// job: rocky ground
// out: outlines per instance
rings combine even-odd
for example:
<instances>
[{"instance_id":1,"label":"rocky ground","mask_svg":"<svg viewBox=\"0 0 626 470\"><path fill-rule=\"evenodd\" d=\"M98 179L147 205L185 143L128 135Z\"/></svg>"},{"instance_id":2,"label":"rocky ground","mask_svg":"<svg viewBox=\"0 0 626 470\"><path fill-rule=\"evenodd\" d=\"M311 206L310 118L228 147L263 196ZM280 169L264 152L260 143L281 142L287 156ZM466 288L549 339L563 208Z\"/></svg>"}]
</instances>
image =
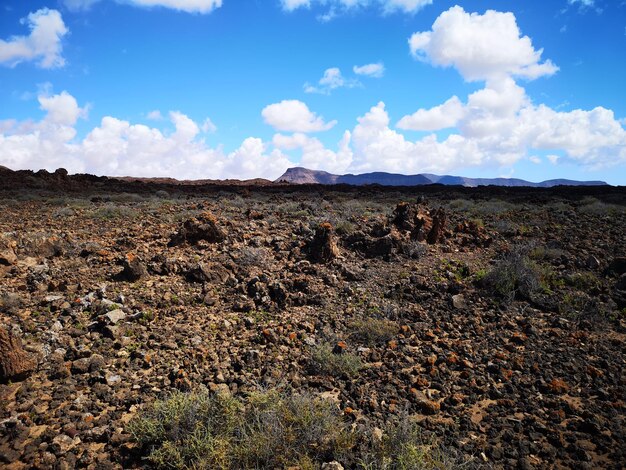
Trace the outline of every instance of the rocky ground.
<instances>
[{"instance_id":1,"label":"rocky ground","mask_svg":"<svg viewBox=\"0 0 626 470\"><path fill-rule=\"evenodd\" d=\"M126 427L141 408L175 389L186 391L205 386L210 390L240 396L263 387L289 388L333 399L348 421L382 427L392 416L407 414L447 447L488 468L622 468L626 458L626 194L623 188L516 189L295 187L286 185L182 187L175 185L93 179L74 180L62 174L33 176L21 186L5 184L0 188L0 465L4 468L132 468L146 464Z\"/></svg>"}]
</instances>

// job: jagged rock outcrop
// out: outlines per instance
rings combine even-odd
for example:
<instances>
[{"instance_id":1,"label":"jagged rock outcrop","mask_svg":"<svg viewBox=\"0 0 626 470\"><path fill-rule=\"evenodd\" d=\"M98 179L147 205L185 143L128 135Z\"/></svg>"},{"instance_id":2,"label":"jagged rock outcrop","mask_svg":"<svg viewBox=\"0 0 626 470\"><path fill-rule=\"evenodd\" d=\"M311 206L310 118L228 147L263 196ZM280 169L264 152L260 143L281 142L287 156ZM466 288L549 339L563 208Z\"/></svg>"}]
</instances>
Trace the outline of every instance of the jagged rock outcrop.
<instances>
[{"instance_id":1,"label":"jagged rock outcrop","mask_svg":"<svg viewBox=\"0 0 626 470\"><path fill-rule=\"evenodd\" d=\"M332 225L328 222L324 222L319 225L316 230L313 239L307 244L306 249L308 256L311 261L322 263L327 263L336 258L339 254L339 249L337 243L337 239Z\"/></svg>"},{"instance_id":2,"label":"jagged rock outcrop","mask_svg":"<svg viewBox=\"0 0 626 470\"><path fill-rule=\"evenodd\" d=\"M172 236L168 245L169 247L180 245L186 242L193 245L197 244L201 240L211 243L217 243L221 242L225 239L226 234L222 228L218 225L217 220L213 214L206 212L194 218L185 221L177 233Z\"/></svg>"}]
</instances>

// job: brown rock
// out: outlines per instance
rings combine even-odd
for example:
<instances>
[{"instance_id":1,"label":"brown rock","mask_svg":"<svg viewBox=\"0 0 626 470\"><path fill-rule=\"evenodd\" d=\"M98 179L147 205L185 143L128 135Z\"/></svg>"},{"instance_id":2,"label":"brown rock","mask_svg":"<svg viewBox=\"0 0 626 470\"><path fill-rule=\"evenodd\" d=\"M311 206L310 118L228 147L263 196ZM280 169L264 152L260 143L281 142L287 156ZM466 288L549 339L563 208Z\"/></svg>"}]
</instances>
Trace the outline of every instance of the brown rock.
<instances>
[{"instance_id":1,"label":"brown rock","mask_svg":"<svg viewBox=\"0 0 626 470\"><path fill-rule=\"evenodd\" d=\"M428 234L427 239L428 244L435 244L443 240L445 236L445 229L447 217L445 212L443 208L439 208L435 214L432 220L432 227Z\"/></svg>"},{"instance_id":2,"label":"brown rock","mask_svg":"<svg viewBox=\"0 0 626 470\"><path fill-rule=\"evenodd\" d=\"M309 257L313 262L325 263L329 262L336 258L339 254L336 237L332 224L325 222L319 225L312 240L308 243L307 248Z\"/></svg>"},{"instance_id":3,"label":"brown rock","mask_svg":"<svg viewBox=\"0 0 626 470\"><path fill-rule=\"evenodd\" d=\"M17 257L14 251L14 242L12 242L5 237L0 237L0 265L4 265L9 266L15 264L17 261Z\"/></svg>"},{"instance_id":4,"label":"brown rock","mask_svg":"<svg viewBox=\"0 0 626 470\"><path fill-rule=\"evenodd\" d=\"M21 340L4 327L0 327L0 382L21 380L27 377L35 368L35 362L22 348Z\"/></svg>"},{"instance_id":5,"label":"brown rock","mask_svg":"<svg viewBox=\"0 0 626 470\"><path fill-rule=\"evenodd\" d=\"M422 207L419 207L416 212L414 226L411 232L411 238L418 241L425 241L433 227L433 220L428 210Z\"/></svg>"},{"instance_id":6,"label":"brown rock","mask_svg":"<svg viewBox=\"0 0 626 470\"><path fill-rule=\"evenodd\" d=\"M197 244L201 240L211 243L218 243L223 241L226 236L225 232L218 226L216 218L210 212L205 212L197 217L185 221L177 233L172 236L168 246L176 246L186 242L193 245Z\"/></svg>"},{"instance_id":7,"label":"brown rock","mask_svg":"<svg viewBox=\"0 0 626 470\"><path fill-rule=\"evenodd\" d=\"M123 280L132 282L140 279L148 275L146 266L139 257L132 253L127 253L122 263L123 269L117 276L118 280Z\"/></svg>"},{"instance_id":8,"label":"brown rock","mask_svg":"<svg viewBox=\"0 0 626 470\"><path fill-rule=\"evenodd\" d=\"M400 202L396 207L393 213L393 218L392 222L399 230L412 231L415 229L417 213L416 207L406 202Z\"/></svg>"}]
</instances>

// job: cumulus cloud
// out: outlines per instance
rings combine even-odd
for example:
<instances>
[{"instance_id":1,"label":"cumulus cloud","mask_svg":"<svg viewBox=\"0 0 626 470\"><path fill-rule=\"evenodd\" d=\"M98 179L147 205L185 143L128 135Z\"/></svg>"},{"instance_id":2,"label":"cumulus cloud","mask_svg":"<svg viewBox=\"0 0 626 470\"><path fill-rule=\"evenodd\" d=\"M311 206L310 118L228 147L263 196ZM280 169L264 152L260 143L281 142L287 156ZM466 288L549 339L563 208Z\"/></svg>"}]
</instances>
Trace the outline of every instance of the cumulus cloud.
<instances>
[{"instance_id":1,"label":"cumulus cloud","mask_svg":"<svg viewBox=\"0 0 626 470\"><path fill-rule=\"evenodd\" d=\"M222 5L222 0L126 0L124 3L142 7L162 7L190 13L200 13L204 14L209 13ZM72 11L87 10L102 0L63 0L64 5Z\"/></svg>"},{"instance_id":2,"label":"cumulus cloud","mask_svg":"<svg viewBox=\"0 0 626 470\"><path fill-rule=\"evenodd\" d=\"M306 133L324 131L330 129L338 122L335 120L326 123L323 118L310 111L306 104L298 100L284 100L279 103L275 103L267 106L262 110L262 116L265 122L279 131Z\"/></svg>"},{"instance_id":3,"label":"cumulus cloud","mask_svg":"<svg viewBox=\"0 0 626 470\"><path fill-rule=\"evenodd\" d=\"M161 113L160 110L154 110L147 113L146 118L150 120L157 121L164 119Z\"/></svg>"},{"instance_id":4,"label":"cumulus cloud","mask_svg":"<svg viewBox=\"0 0 626 470\"><path fill-rule=\"evenodd\" d=\"M429 109L421 109L409 116L405 116L398 122L396 127L406 130L431 131L454 127L456 126L465 113L464 107L458 97L454 96L443 104Z\"/></svg>"},{"instance_id":5,"label":"cumulus cloud","mask_svg":"<svg viewBox=\"0 0 626 470\"><path fill-rule=\"evenodd\" d=\"M334 17L338 12L361 7L366 7L372 4L377 4L383 13L392 13L398 11L408 13L415 13L424 7L433 3L433 0L338 0L281 0L282 8L287 11L293 11L300 8L308 8L314 3L330 7L329 14L323 15L327 19Z\"/></svg>"},{"instance_id":6,"label":"cumulus cloud","mask_svg":"<svg viewBox=\"0 0 626 470\"><path fill-rule=\"evenodd\" d=\"M554 74L559 69L549 60L541 62L542 49L536 50L528 36L522 36L513 13L488 10L485 14L467 13L461 6L455 6L440 15L433 24L431 31L413 33L409 40L410 50L414 57L442 67L455 67L467 81L498 79L509 76L523 77L530 80Z\"/></svg>"},{"instance_id":7,"label":"cumulus cloud","mask_svg":"<svg viewBox=\"0 0 626 470\"><path fill-rule=\"evenodd\" d=\"M56 10L44 8L28 15L25 19L21 20L22 24L26 24L30 30L30 34L26 36L13 36L5 40L0 39L0 63L13 67L22 62L29 61L38 61L37 65L42 68L57 68L65 65L65 60L62 56L62 39L69 31L64 23L60 13Z\"/></svg>"},{"instance_id":8,"label":"cumulus cloud","mask_svg":"<svg viewBox=\"0 0 626 470\"><path fill-rule=\"evenodd\" d=\"M264 177L275 179L294 163L282 152L257 138L251 137L244 140L239 148L227 154L220 148L209 148L203 140L198 138L200 126L183 113L175 111L168 115L175 130L167 133L155 128L107 116L81 140L77 139L75 125L78 118L86 114L85 108L80 108L72 96L64 92L58 95L38 98L42 108L47 113L41 121L24 123L0 121L0 163L14 169L55 169L63 166L71 172L84 172L114 176L128 175L149 176L169 176L192 179L205 178L245 178Z\"/></svg>"},{"instance_id":9,"label":"cumulus cloud","mask_svg":"<svg viewBox=\"0 0 626 470\"><path fill-rule=\"evenodd\" d=\"M276 134L273 138L272 143L277 149L286 150L292 150L299 149L301 152L301 157L299 165L310 169L321 170L338 173L344 173L351 163L353 158L352 150L350 146L351 135L349 131L345 131L341 139L338 144L338 151L333 151L325 147L324 144L317 139L301 133L297 133L290 135Z\"/></svg>"},{"instance_id":10,"label":"cumulus cloud","mask_svg":"<svg viewBox=\"0 0 626 470\"><path fill-rule=\"evenodd\" d=\"M498 107L491 109L465 106L465 114L457 126L460 132L451 134L441 141L435 133L416 141L411 141L389 127L389 117L385 109L384 103L380 103L359 119L352 133L353 160L350 171L395 171L403 173L434 172L450 172L465 167L495 167L510 166L527 156L532 150L562 152L569 160L589 168L600 168L626 164L626 132L615 118L612 111L599 107L590 111L578 110L567 112L558 112L544 105L535 106L525 99L519 109L505 113Z\"/></svg>"},{"instance_id":11,"label":"cumulus cloud","mask_svg":"<svg viewBox=\"0 0 626 470\"><path fill-rule=\"evenodd\" d=\"M375 78L379 78L383 77L385 70L384 64L379 62L380 63L373 63L360 66L354 66L353 69L354 73L358 75L362 75Z\"/></svg>"},{"instance_id":12,"label":"cumulus cloud","mask_svg":"<svg viewBox=\"0 0 626 470\"><path fill-rule=\"evenodd\" d=\"M317 85L312 85L307 82L303 87L305 92L308 93L330 94L334 90L340 88L353 88L361 85L358 80L346 78L343 76L339 68L334 67L326 70Z\"/></svg>"}]
</instances>

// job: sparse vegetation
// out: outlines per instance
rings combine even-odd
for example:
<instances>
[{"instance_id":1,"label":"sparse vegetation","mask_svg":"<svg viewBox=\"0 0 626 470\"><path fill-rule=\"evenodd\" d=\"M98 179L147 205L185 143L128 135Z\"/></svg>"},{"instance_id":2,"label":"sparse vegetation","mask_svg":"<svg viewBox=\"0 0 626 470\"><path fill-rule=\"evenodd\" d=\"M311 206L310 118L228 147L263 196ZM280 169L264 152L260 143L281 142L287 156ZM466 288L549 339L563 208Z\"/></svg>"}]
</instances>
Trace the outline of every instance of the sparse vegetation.
<instances>
[{"instance_id":1,"label":"sparse vegetation","mask_svg":"<svg viewBox=\"0 0 626 470\"><path fill-rule=\"evenodd\" d=\"M530 300L541 288L541 276L537 265L531 261L527 255L527 249L517 247L504 255L496 264L482 279L483 285L494 295L506 301L512 301L515 297Z\"/></svg>"},{"instance_id":2,"label":"sparse vegetation","mask_svg":"<svg viewBox=\"0 0 626 470\"><path fill-rule=\"evenodd\" d=\"M360 467L364 470L448 470L464 468L468 468L472 462L459 457L455 452L440 445L434 437L426 437L419 425L406 414L401 414L399 418L389 422L383 431L382 436L372 439L370 446L364 453L360 460Z\"/></svg>"},{"instance_id":3,"label":"sparse vegetation","mask_svg":"<svg viewBox=\"0 0 626 470\"><path fill-rule=\"evenodd\" d=\"M353 377L357 375L360 370L365 366L359 357L351 353L346 351L339 353L334 351L335 347L330 343L323 343L314 347L311 354L312 368L317 373L341 377L339 376Z\"/></svg>"},{"instance_id":4,"label":"sparse vegetation","mask_svg":"<svg viewBox=\"0 0 626 470\"><path fill-rule=\"evenodd\" d=\"M252 393L245 399L238 399L222 394L210 394L205 391L190 393L175 392L165 400L155 402L129 424L129 430L133 437L147 451L149 462L157 468L186 469L224 469L285 468L291 466L314 468L351 448L355 440L335 403L307 395L288 394L275 390Z\"/></svg>"},{"instance_id":5,"label":"sparse vegetation","mask_svg":"<svg viewBox=\"0 0 626 470\"><path fill-rule=\"evenodd\" d=\"M368 345L383 344L390 340L399 333L399 327L397 323L386 319L381 319L370 317L360 318L352 321L349 326L353 331L352 335L358 340L363 342Z\"/></svg>"}]
</instances>

